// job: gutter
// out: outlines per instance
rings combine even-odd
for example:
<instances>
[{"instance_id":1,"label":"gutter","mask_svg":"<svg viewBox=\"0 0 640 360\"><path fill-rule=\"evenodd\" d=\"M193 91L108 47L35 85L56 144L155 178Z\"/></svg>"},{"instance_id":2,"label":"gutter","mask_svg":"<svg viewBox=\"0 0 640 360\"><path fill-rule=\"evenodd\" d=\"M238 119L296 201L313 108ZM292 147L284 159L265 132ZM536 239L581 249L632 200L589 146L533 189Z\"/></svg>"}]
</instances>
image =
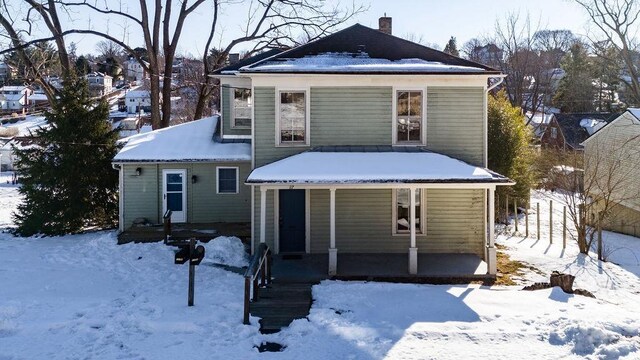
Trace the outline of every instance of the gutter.
<instances>
[{"instance_id":1,"label":"gutter","mask_svg":"<svg viewBox=\"0 0 640 360\"><path fill-rule=\"evenodd\" d=\"M504 74L501 74L497 76L494 76L494 78L499 78L498 82L497 82L489 87L487 90L487 92L491 91L492 90L504 82L504 78L508 75Z\"/></svg>"}]
</instances>

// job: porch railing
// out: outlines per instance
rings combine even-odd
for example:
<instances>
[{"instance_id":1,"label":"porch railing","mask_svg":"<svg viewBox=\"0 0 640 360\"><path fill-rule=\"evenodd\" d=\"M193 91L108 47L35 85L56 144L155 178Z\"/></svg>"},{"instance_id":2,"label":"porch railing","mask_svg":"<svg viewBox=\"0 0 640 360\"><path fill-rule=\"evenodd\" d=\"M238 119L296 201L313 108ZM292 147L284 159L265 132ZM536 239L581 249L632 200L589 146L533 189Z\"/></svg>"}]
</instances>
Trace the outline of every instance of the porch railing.
<instances>
[{"instance_id":1,"label":"porch railing","mask_svg":"<svg viewBox=\"0 0 640 360\"><path fill-rule=\"evenodd\" d=\"M167 243L172 234L171 223L172 210L169 209L164 213L163 218L163 226L164 238L164 242Z\"/></svg>"},{"instance_id":2,"label":"porch railing","mask_svg":"<svg viewBox=\"0 0 640 360\"><path fill-rule=\"evenodd\" d=\"M260 277L260 286L264 287L269 283L271 283L271 269L272 263L271 250L266 244L262 243L258 248L252 259L244 275L245 280L244 299L244 315L243 322L245 325L249 325L250 305L250 301L257 302L259 299L259 291L258 280Z\"/></svg>"}]
</instances>

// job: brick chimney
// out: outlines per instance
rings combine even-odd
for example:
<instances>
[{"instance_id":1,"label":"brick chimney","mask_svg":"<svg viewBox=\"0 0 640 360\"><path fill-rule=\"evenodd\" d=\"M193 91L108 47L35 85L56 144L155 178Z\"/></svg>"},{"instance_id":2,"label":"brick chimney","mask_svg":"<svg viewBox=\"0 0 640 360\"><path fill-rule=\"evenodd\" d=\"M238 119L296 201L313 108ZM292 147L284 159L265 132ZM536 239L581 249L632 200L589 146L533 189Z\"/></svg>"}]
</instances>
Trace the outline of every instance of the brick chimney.
<instances>
[{"instance_id":1,"label":"brick chimney","mask_svg":"<svg viewBox=\"0 0 640 360\"><path fill-rule=\"evenodd\" d=\"M392 19L391 17L387 17L385 12L384 16L379 18L379 31L383 32L387 34L392 35Z\"/></svg>"},{"instance_id":2,"label":"brick chimney","mask_svg":"<svg viewBox=\"0 0 640 360\"><path fill-rule=\"evenodd\" d=\"M228 60L229 64L233 64L238 62L240 58L240 54L238 53L231 53L229 54L228 55Z\"/></svg>"}]
</instances>

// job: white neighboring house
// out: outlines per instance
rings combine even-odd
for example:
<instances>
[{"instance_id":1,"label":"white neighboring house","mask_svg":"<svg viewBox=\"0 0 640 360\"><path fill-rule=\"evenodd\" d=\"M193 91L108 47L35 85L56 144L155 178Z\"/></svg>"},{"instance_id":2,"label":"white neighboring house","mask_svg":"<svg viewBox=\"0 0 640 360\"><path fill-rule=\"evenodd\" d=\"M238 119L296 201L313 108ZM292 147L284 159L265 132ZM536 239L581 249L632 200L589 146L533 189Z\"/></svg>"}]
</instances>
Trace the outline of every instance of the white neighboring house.
<instances>
[{"instance_id":1,"label":"white neighboring house","mask_svg":"<svg viewBox=\"0 0 640 360\"><path fill-rule=\"evenodd\" d=\"M86 75L89 87L89 91L92 96L104 96L112 91L112 84L113 78L109 75L103 73L97 72L93 72Z\"/></svg>"},{"instance_id":2,"label":"white neighboring house","mask_svg":"<svg viewBox=\"0 0 640 360\"><path fill-rule=\"evenodd\" d=\"M151 103L150 92L147 90L134 90L126 93L125 98L125 102L128 113L137 113L141 110L150 114L151 110Z\"/></svg>"},{"instance_id":3,"label":"white neighboring house","mask_svg":"<svg viewBox=\"0 0 640 360\"><path fill-rule=\"evenodd\" d=\"M4 102L2 102L2 110L22 110L28 105L29 97L34 92L31 88L27 86L5 86L0 89L0 93L4 98Z\"/></svg>"},{"instance_id":4,"label":"white neighboring house","mask_svg":"<svg viewBox=\"0 0 640 360\"><path fill-rule=\"evenodd\" d=\"M129 58L125 63L126 75L126 80L131 81L140 81L147 78L147 74L145 70L142 66L137 60L133 58Z\"/></svg>"}]
</instances>

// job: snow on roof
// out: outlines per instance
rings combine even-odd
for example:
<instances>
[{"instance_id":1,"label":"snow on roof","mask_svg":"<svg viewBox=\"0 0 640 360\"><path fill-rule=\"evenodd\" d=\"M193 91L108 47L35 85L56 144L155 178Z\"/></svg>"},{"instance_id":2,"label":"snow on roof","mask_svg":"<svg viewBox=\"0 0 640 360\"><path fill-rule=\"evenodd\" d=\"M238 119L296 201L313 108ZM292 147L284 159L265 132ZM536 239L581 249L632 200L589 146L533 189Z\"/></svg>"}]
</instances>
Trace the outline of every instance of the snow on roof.
<instances>
[{"instance_id":1,"label":"snow on roof","mask_svg":"<svg viewBox=\"0 0 640 360\"><path fill-rule=\"evenodd\" d=\"M310 55L300 58L290 58L283 61L268 61L252 67L243 67L239 71L262 72L312 72L365 73L388 72L398 72L413 73L417 72L434 73L467 73L471 72L484 73L484 69L475 67L455 65L448 65L438 62L414 58L397 60L394 61L380 58L372 58L365 52L356 55L344 52L346 53L323 53L316 55Z\"/></svg>"},{"instance_id":2,"label":"snow on roof","mask_svg":"<svg viewBox=\"0 0 640 360\"><path fill-rule=\"evenodd\" d=\"M128 91L125 96L127 98L147 97L150 97L150 92L147 90L136 90L132 91Z\"/></svg>"},{"instance_id":3,"label":"snow on roof","mask_svg":"<svg viewBox=\"0 0 640 360\"><path fill-rule=\"evenodd\" d=\"M432 152L327 152L307 151L255 169L251 173L245 183L347 184L352 183L444 183L448 182L479 183L510 183L509 179L484 168L474 166L448 156Z\"/></svg>"},{"instance_id":4,"label":"snow on roof","mask_svg":"<svg viewBox=\"0 0 640 360\"><path fill-rule=\"evenodd\" d=\"M46 95L41 93L35 93L29 96L29 100L34 101L47 101L48 99Z\"/></svg>"},{"instance_id":5,"label":"snow on roof","mask_svg":"<svg viewBox=\"0 0 640 360\"><path fill-rule=\"evenodd\" d=\"M584 128L590 136L603 127L608 123L605 121L600 120L591 118L585 118L580 120L580 126Z\"/></svg>"},{"instance_id":6,"label":"snow on roof","mask_svg":"<svg viewBox=\"0 0 640 360\"><path fill-rule=\"evenodd\" d=\"M114 158L113 162L180 162L203 161L251 161L251 151L250 144L240 143L219 143L214 141L213 137L219 117L214 116L142 134L136 135L123 139L124 146Z\"/></svg>"},{"instance_id":7,"label":"snow on roof","mask_svg":"<svg viewBox=\"0 0 640 360\"><path fill-rule=\"evenodd\" d=\"M22 91L26 89L28 87L26 86L2 86L4 87L0 88L0 91Z\"/></svg>"},{"instance_id":8,"label":"snow on roof","mask_svg":"<svg viewBox=\"0 0 640 360\"><path fill-rule=\"evenodd\" d=\"M634 116L638 119L640 120L640 108L628 108L627 110Z\"/></svg>"}]
</instances>

